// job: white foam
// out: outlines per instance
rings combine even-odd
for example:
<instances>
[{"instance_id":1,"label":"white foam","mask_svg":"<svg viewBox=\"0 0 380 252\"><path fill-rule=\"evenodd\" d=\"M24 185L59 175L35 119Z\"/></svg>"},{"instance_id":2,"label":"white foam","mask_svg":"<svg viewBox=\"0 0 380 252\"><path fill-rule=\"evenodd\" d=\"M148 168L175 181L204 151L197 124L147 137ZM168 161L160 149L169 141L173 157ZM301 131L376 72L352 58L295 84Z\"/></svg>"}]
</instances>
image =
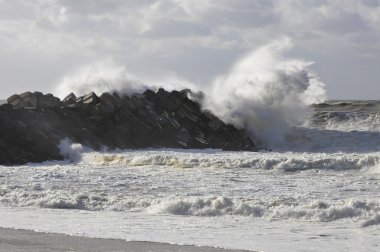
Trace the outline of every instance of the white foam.
<instances>
[{"instance_id":1,"label":"white foam","mask_svg":"<svg viewBox=\"0 0 380 252\"><path fill-rule=\"evenodd\" d=\"M219 150L186 150L165 149L161 150L135 150L111 152L95 152L87 150L81 152L81 159L75 162L60 162L8 167L0 167L0 210L2 218L0 225L4 227L38 229L43 231L102 237L216 246L283 251L285 246L291 250L296 246L303 251L311 246L342 249L342 241L354 241L359 231L361 243L353 250L370 250L379 245L377 240L380 209L379 192L379 174L372 171L377 169L380 153L327 153L223 152ZM273 249L273 243L278 244L278 248ZM301 247L300 241L305 241Z\"/></svg>"},{"instance_id":2,"label":"white foam","mask_svg":"<svg viewBox=\"0 0 380 252\"><path fill-rule=\"evenodd\" d=\"M84 150L83 146L81 144L77 143L73 143L68 139L64 139L62 140L61 140L59 145L58 146L60 150L60 153L63 157L72 161L78 161L81 159L81 155Z\"/></svg>"},{"instance_id":3,"label":"white foam","mask_svg":"<svg viewBox=\"0 0 380 252\"><path fill-rule=\"evenodd\" d=\"M156 205L153 205L148 208L148 213L168 213L176 215L206 216L231 215L240 215L247 216L260 217L264 214L264 210L262 206L256 206L247 204L240 200L234 200L224 197L217 197L213 198L192 198L176 200L167 200L160 203Z\"/></svg>"},{"instance_id":4,"label":"white foam","mask_svg":"<svg viewBox=\"0 0 380 252\"><path fill-rule=\"evenodd\" d=\"M66 76L61 80L56 89L55 94L62 98L72 92L79 96L84 95L90 92L94 92L99 95L105 92L110 92L112 91L129 93L134 92L143 92L148 87L136 77L127 72L124 66L116 64L112 59L106 59L108 60L92 63L94 64L87 65L80 68L76 71Z\"/></svg>"},{"instance_id":5,"label":"white foam","mask_svg":"<svg viewBox=\"0 0 380 252\"><path fill-rule=\"evenodd\" d=\"M329 154L323 153L295 153L287 152L283 153L269 152L261 152L257 153L247 152L225 152L221 151L211 152L196 150L189 150L185 151L177 150L155 150L145 151L132 151L108 153L92 152L83 153L82 162L93 165L112 166L165 166L181 168L230 168L271 169L285 171L318 170L335 170L366 169L378 167L380 159L380 153L365 153L361 154L343 153L333 153Z\"/></svg>"},{"instance_id":6,"label":"white foam","mask_svg":"<svg viewBox=\"0 0 380 252\"><path fill-rule=\"evenodd\" d=\"M174 90L191 89L195 92L199 91L198 87L191 82L174 74L168 74L164 77L160 76L156 76L154 79L150 78L143 78L129 72L126 67L117 63L111 59L101 61L91 64L82 66L82 67L62 78L62 79L58 84L54 93L60 97L63 98L70 93L73 92L77 95L81 96L89 93L90 92L95 92L98 96L105 92L117 92L124 95L129 95L135 93L141 93L148 89L156 90L161 87L163 87L169 91Z\"/></svg>"},{"instance_id":7,"label":"white foam","mask_svg":"<svg viewBox=\"0 0 380 252\"><path fill-rule=\"evenodd\" d=\"M182 197L152 198L145 196L139 196L131 197L120 194L110 195L94 192L96 191L79 193L56 190L40 190L28 191L22 188L2 187L1 192L0 201L2 205L24 207L36 207L58 209L75 209L95 211L108 211L141 212L148 214L163 214L197 216L221 216L228 215L245 216L253 218L261 218L274 221L287 220L291 219L298 220L310 220L324 222L331 222L342 219L355 219L361 221L363 227L379 224L380 204L380 200L366 200L348 199L337 202L315 201L305 202L290 198L263 198L255 199L231 198L222 196L214 197L198 197L194 196Z\"/></svg>"},{"instance_id":8,"label":"white foam","mask_svg":"<svg viewBox=\"0 0 380 252\"><path fill-rule=\"evenodd\" d=\"M285 142L285 136L289 128L301 124L312 112L308 105L326 100L324 85L309 68L312 63L294 59L289 59L284 56L285 52L291 48L293 44L289 37L272 43L253 51L236 63L229 73L219 77L214 81L211 90L205 98L204 106L212 111L223 120L238 127L247 129L256 143L265 147L274 148L280 143Z\"/></svg>"},{"instance_id":9,"label":"white foam","mask_svg":"<svg viewBox=\"0 0 380 252\"><path fill-rule=\"evenodd\" d=\"M31 183L31 187L18 182L5 184L0 188L0 203L8 206L68 209L79 209L95 211L124 211L145 212L149 214L163 214L201 216L216 216L231 215L278 220L300 219L329 222L341 219L356 218L363 221L363 226L367 226L376 221L375 215L380 212L380 202L376 200L363 200L348 198L340 201L318 200L313 199L309 200L275 196L266 197L266 193L251 199L248 194L242 194L237 197L223 196L224 190L212 191L212 187L206 185L206 195L192 196L191 191L187 191L188 196L178 196L171 194L149 195L160 188L173 188L174 192L184 185L177 184L181 177L172 177L189 174L191 181L186 186L195 186L197 180L197 172L212 172L224 180L224 173L229 172L235 174L227 183L240 187L240 176L257 171L255 176L261 173L262 178L268 179L262 171L280 172L275 176L282 177L289 172L313 171L324 172L357 171L366 176L376 176L380 157L380 153L355 154L341 153L320 153L224 152L216 150L153 150L106 152L83 151L81 146L63 140L62 147L75 162L74 166L64 163L50 167L48 163L45 167L31 166L29 171L22 167L3 170L17 174ZM211 176L209 183L218 183L221 190L222 181L215 182L216 178ZM146 178L159 179L160 183L146 181ZM318 173L312 173L312 180L318 179ZM130 194L125 192L138 190L138 194ZM307 189L308 185L297 184L301 188ZM144 187L144 183L151 183L148 187ZM208 197L209 192L216 196ZM274 181L268 182L268 186Z\"/></svg>"}]
</instances>

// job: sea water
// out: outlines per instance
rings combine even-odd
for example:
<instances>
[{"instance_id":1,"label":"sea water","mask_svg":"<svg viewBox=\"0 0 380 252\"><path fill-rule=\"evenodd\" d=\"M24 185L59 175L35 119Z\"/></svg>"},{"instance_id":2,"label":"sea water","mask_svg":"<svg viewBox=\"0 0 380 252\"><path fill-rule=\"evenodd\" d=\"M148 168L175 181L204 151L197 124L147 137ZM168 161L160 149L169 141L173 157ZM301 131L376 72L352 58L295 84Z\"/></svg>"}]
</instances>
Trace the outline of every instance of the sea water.
<instances>
[{"instance_id":1,"label":"sea water","mask_svg":"<svg viewBox=\"0 0 380 252\"><path fill-rule=\"evenodd\" d=\"M314 106L314 115L298 127L294 127L287 133L285 142L276 149L257 152L226 152L219 150L185 150L173 149L123 150L96 152L74 143L64 143L61 147L72 160L10 167L0 167L0 227L20 228L84 236L200 245L261 251L380 251L380 103L375 101L334 101Z\"/></svg>"}]
</instances>

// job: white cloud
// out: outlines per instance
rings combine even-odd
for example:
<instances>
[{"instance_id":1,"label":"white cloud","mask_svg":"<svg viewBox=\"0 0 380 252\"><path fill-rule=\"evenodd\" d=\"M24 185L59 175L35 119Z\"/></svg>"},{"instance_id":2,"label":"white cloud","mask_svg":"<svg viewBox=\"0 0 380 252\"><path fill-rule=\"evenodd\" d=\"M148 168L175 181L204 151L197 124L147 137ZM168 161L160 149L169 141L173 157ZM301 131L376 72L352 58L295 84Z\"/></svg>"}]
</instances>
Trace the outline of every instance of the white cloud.
<instances>
[{"instance_id":1,"label":"white cloud","mask_svg":"<svg viewBox=\"0 0 380 252\"><path fill-rule=\"evenodd\" d=\"M305 58L318 61L316 67L322 70L321 77L336 82L331 85L344 85L345 81L335 78L330 68L340 67L331 63L333 58L351 56L351 69L356 65L355 61L358 57L375 59L380 51L380 0L349 0L345 1L333 0L316 0L312 1L294 0L157 0L126 1L116 0L109 1L101 0L85 1L63 0L36 0L32 1L14 0L2 0L0 4L0 51L4 65L6 61L12 61L15 66L18 61L29 59L38 62L62 61L56 64L70 66L69 69L56 69L63 74L57 79L84 63L90 64L112 57L132 71L148 76L174 71L196 82L205 82L213 78L215 74L225 71L232 62L245 52L285 35L293 37L296 41L294 53ZM37 80L25 77L29 84L42 83L50 90L52 84L45 80L42 69ZM370 77L366 71L367 82L375 80L375 71ZM18 85L8 86L2 90L8 93ZM21 74L15 70L14 74Z\"/></svg>"}]
</instances>

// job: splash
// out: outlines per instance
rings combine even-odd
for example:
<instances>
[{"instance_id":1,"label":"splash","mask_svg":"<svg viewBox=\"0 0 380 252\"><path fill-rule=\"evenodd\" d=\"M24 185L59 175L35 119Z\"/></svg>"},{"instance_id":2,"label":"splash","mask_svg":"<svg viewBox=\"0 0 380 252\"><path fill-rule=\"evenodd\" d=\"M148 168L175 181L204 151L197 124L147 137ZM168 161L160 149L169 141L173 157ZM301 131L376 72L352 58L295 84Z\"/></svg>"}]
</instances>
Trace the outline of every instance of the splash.
<instances>
[{"instance_id":1,"label":"splash","mask_svg":"<svg viewBox=\"0 0 380 252\"><path fill-rule=\"evenodd\" d=\"M308 67L313 63L297 59L288 59L283 55L294 46L290 38L284 38L261 47L251 52L235 64L227 74L218 77L208 85L200 86L173 74L159 77L155 76L153 80L138 77L128 73L125 66L121 66L110 60L103 61L92 65L86 66L71 75L63 78L57 89L57 93L61 98L72 92L78 95L83 95L92 91L98 94L111 91L126 94L142 92L148 88L156 90L160 87L170 90L188 88L196 92L201 91L207 95L201 98L192 98L202 104L204 109L209 109L226 123L230 123L239 128L246 128L251 136L259 146L273 148L285 143L286 135L292 127L301 124L311 113L310 104L322 102L326 99L326 93L324 89L324 85Z\"/></svg>"},{"instance_id":2,"label":"splash","mask_svg":"<svg viewBox=\"0 0 380 252\"><path fill-rule=\"evenodd\" d=\"M158 88L163 87L167 90L179 90L187 88L197 91L198 89L189 81L179 77L172 73L161 76L156 76L153 81L149 78L142 78L128 72L125 66L118 64L110 58L93 64L83 66L76 71L62 78L54 93L61 98L62 98L72 92L80 96L93 92L99 95L105 92L115 92L122 94L142 93L147 89L157 90Z\"/></svg>"},{"instance_id":3,"label":"splash","mask_svg":"<svg viewBox=\"0 0 380 252\"><path fill-rule=\"evenodd\" d=\"M297 59L286 59L283 54L293 47L293 43L288 37L271 43L251 52L234 65L228 74L216 78L204 102L204 107L212 111L224 121L240 128L246 128L251 135L260 145L271 148L285 142L287 132L294 126L301 124L311 113L309 106L314 103L323 102L326 98L326 93L324 89L324 85L309 68L312 63Z\"/></svg>"},{"instance_id":4,"label":"splash","mask_svg":"<svg viewBox=\"0 0 380 252\"><path fill-rule=\"evenodd\" d=\"M133 92L140 92L146 89L146 85L136 77L128 73L127 72L124 66L118 65L108 58L107 60L84 66L80 68L76 71L66 76L61 80L56 89L55 92L61 99L71 92L73 92L77 95L81 96L93 91L98 94L114 91L122 93Z\"/></svg>"},{"instance_id":5,"label":"splash","mask_svg":"<svg viewBox=\"0 0 380 252\"><path fill-rule=\"evenodd\" d=\"M59 145L58 146L60 153L64 158L69 160L73 162L79 161L81 159L81 155L84 150L83 146L81 144L77 143L73 143L68 139L64 139L62 140L61 140Z\"/></svg>"}]
</instances>

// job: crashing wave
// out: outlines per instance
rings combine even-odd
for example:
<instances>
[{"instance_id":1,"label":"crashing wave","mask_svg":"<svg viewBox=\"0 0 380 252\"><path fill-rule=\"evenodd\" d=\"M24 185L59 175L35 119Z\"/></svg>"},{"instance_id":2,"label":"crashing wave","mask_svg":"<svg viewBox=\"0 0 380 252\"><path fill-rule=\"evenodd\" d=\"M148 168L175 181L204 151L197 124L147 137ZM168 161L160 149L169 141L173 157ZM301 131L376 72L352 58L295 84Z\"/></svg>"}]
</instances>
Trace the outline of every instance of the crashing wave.
<instances>
[{"instance_id":1,"label":"crashing wave","mask_svg":"<svg viewBox=\"0 0 380 252\"><path fill-rule=\"evenodd\" d=\"M133 151L108 153L94 152L83 153L82 162L92 165L111 166L163 166L183 168L205 168L209 167L216 168L232 168L237 169L241 168L258 169L271 169L283 171L296 171L316 169L317 170L345 170L369 168L375 167L379 164L380 158L380 153L357 154L343 153L336 153L327 155L323 153L318 154L314 153L278 153L264 152L260 153L240 152L238 154L233 152L225 152L214 150L207 150L203 151L197 150L189 150L185 151L177 150L153 150L149 151Z\"/></svg>"},{"instance_id":2,"label":"crashing wave","mask_svg":"<svg viewBox=\"0 0 380 252\"><path fill-rule=\"evenodd\" d=\"M244 216L254 218L262 218L274 221L294 219L299 219L323 222L331 222L342 219L354 219L362 223L362 227L366 227L380 224L380 201L376 200L362 200L352 199L342 200L338 202L329 202L317 200L304 203L292 198L250 199L219 197L184 197L156 198L152 199L148 198L131 198L120 195L97 195L93 193L88 193L74 194L69 192L49 191L36 191L27 193L21 189L2 188L0 192L0 201L3 205L29 207L36 207L60 209L77 209L95 211L111 211L144 212L148 214L163 214L197 216L212 216L233 215Z\"/></svg>"}]
</instances>

